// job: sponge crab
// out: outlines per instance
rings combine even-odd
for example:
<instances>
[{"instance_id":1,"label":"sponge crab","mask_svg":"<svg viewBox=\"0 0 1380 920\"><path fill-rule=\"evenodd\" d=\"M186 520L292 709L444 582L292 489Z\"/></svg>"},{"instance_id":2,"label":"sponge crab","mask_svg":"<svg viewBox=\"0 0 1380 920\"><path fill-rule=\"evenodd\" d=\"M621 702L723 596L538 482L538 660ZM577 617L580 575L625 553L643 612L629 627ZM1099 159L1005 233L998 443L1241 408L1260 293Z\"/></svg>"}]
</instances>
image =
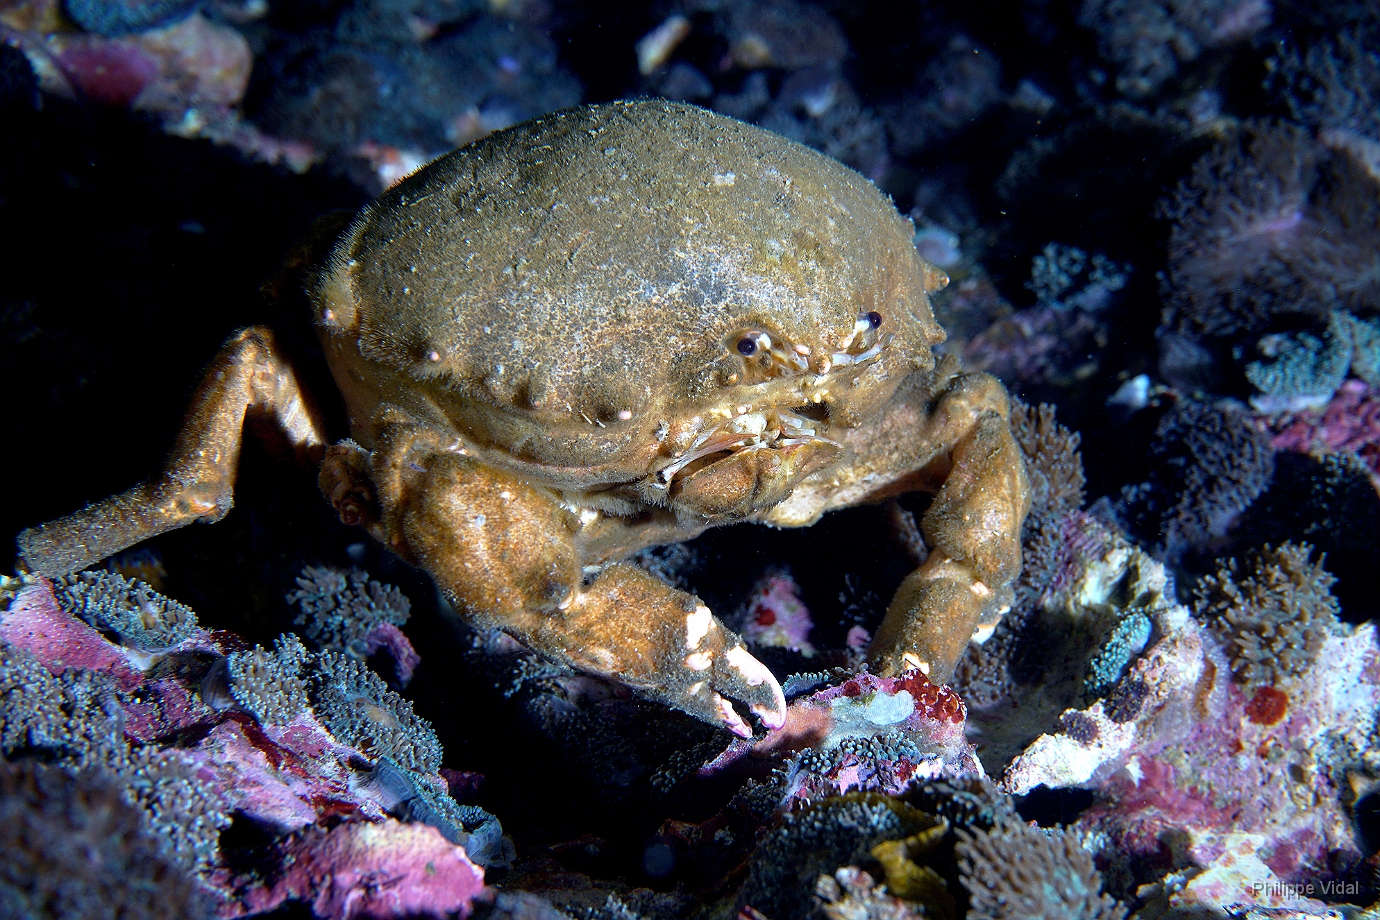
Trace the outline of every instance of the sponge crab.
<instances>
[{"instance_id":1,"label":"sponge crab","mask_svg":"<svg viewBox=\"0 0 1380 920\"><path fill-rule=\"evenodd\" d=\"M246 412L266 413L296 448L320 461L320 486L339 513L430 574L460 612L572 667L605 676L740 735L750 734L749 711L770 729L784 723L785 700L777 680L699 600L620 560L643 547L689 539L711 526L749 520L780 527L807 526L830 510L922 489L937 493L921 524L932 553L900 586L869 652L874 669L888 675L915 668L944 681L971 636L1003 612L1020 565L1019 534L1029 501L1023 461L1008 424L1008 396L994 377L963 373L951 357L937 363L931 349L944 339L927 298L948 279L916 254L911 226L869 181L833 160L766 131L687 105L638 100L566 110L505 130L439 159L364 208L318 255L307 287L321 341L350 420L352 439L331 444L269 329L253 326L231 337L208 370L161 476L20 536L21 555L32 571L53 577L78 570L143 539L194 521L216 521L229 511Z\"/></svg>"}]
</instances>

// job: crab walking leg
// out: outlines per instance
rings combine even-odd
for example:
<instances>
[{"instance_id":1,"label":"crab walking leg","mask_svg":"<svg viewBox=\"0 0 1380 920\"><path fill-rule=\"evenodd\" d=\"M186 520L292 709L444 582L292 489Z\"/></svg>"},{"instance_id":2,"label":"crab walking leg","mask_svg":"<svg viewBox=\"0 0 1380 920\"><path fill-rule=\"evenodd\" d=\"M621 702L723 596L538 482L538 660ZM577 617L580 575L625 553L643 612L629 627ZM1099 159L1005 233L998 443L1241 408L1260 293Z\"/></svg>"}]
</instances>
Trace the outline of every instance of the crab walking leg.
<instances>
[{"instance_id":1,"label":"crab walking leg","mask_svg":"<svg viewBox=\"0 0 1380 920\"><path fill-rule=\"evenodd\" d=\"M901 583L868 652L876 672L889 676L916 667L937 682L946 682L976 629L990 631L1011 603L1011 585L1021 568L1020 532L1030 504L1022 454L1009 429L1007 398L994 378L981 374L959 376L933 412L934 428L923 435L939 446L937 456L950 467L922 523L922 531L932 550L926 562Z\"/></svg>"},{"instance_id":2,"label":"crab walking leg","mask_svg":"<svg viewBox=\"0 0 1380 920\"><path fill-rule=\"evenodd\" d=\"M695 596L673 589L638 567L611 564L586 587L574 541L580 523L553 495L510 474L441 447L434 434L419 428L393 427L382 430L370 459L380 507L380 522L385 541L430 572L457 609L472 622L501 629L533 649L567 665L632 686L649 697L746 737L752 732L731 701L738 700L772 729L785 723L785 699L777 680ZM333 483L322 481L329 495Z\"/></svg>"},{"instance_id":3,"label":"crab walking leg","mask_svg":"<svg viewBox=\"0 0 1380 920\"><path fill-rule=\"evenodd\" d=\"M291 446L308 459L318 460L325 444L323 426L306 400L294 370L277 348L271 330L252 326L235 334L220 350L199 386L161 475L65 517L22 532L18 539L20 554L31 571L50 577L68 575L147 538L197 521L218 522L232 508L234 484L246 413L261 410L273 419Z\"/></svg>"}]
</instances>

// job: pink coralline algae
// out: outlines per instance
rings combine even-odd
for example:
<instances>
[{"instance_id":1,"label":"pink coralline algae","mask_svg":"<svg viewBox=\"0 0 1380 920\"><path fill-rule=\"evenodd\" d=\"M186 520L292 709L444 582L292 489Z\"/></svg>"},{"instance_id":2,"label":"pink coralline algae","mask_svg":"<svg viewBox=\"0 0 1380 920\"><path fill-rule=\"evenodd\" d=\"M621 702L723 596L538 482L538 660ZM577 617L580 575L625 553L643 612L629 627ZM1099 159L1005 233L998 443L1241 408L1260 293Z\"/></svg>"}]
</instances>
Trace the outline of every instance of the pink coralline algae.
<instances>
[{"instance_id":1,"label":"pink coralline algae","mask_svg":"<svg viewBox=\"0 0 1380 920\"><path fill-rule=\"evenodd\" d=\"M278 847L277 858L286 869L271 886L248 891L243 898L253 913L271 910L292 899L310 900L317 916L341 919L427 916L468 916L471 902L484 891L483 872L466 858L463 849L448 843L436 829L425 825L405 824L391 819L378 823L348 823L326 829L318 825L292 837Z\"/></svg>"},{"instance_id":2,"label":"pink coralline algae","mask_svg":"<svg viewBox=\"0 0 1380 920\"><path fill-rule=\"evenodd\" d=\"M371 655L381 649L386 651L394 659L398 683L404 686L409 683L416 667L420 662L420 656L405 635L397 625L383 622L364 636L364 645L367 655Z\"/></svg>"},{"instance_id":3,"label":"pink coralline algae","mask_svg":"<svg viewBox=\"0 0 1380 920\"><path fill-rule=\"evenodd\" d=\"M787 648L808 657L814 655L814 648L808 640L809 633L813 626L809 611L798 597L799 587L788 574L768 575L758 583L748 608L742 634L751 645Z\"/></svg>"},{"instance_id":4,"label":"pink coralline algae","mask_svg":"<svg viewBox=\"0 0 1380 920\"><path fill-rule=\"evenodd\" d=\"M199 887L216 900L220 917L247 916L298 898L310 901L317 917L336 919L467 915L473 899L484 891L484 874L465 850L484 832L466 833L459 825L484 816L477 808L456 805L446 796L447 782L441 775L404 768L340 741L307 706L284 724L262 724L247 711L208 692L208 664L244 647L234 635L193 627L178 644L155 656L114 642L58 605L49 582L37 578L23 588L0 616L0 648L65 681L84 680L108 689L93 713L69 703L62 712L31 712L27 719L55 718L66 723L62 731L77 741L100 726L114 726L114 745L56 748L76 769L110 769L138 784L138 764L174 756L186 778L207 801L208 821L246 820L277 838L265 851L278 872L245 874L221 854L213 831L202 861L185 867ZM8 733L4 754L12 759L46 751L53 731ZM42 709L43 701L0 695L0 703ZM498 845L502 831L491 820L481 849ZM320 666L298 643L278 644L299 650L306 669ZM24 673L21 668L8 673L11 682ZM413 819L404 824L389 815Z\"/></svg>"},{"instance_id":5,"label":"pink coralline algae","mask_svg":"<svg viewBox=\"0 0 1380 920\"><path fill-rule=\"evenodd\" d=\"M1360 456L1375 475L1380 476L1380 391L1359 380L1352 379L1343 383L1333 398L1321 409L1261 417L1261 422L1273 432L1272 445L1277 449L1308 453L1323 449L1336 452L1353 452Z\"/></svg>"}]
</instances>

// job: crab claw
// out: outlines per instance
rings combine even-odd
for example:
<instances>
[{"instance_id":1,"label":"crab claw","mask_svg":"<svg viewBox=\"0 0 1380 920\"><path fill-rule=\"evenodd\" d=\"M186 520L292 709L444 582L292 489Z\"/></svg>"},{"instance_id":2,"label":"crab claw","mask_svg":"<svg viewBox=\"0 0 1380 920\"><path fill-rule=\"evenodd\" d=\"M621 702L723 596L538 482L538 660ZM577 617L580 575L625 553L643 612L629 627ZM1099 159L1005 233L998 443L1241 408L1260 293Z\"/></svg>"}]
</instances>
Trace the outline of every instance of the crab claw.
<instances>
[{"instance_id":1,"label":"crab claw","mask_svg":"<svg viewBox=\"0 0 1380 920\"><path fill-rule=\"evenodd\" d=\"M612 565L575 598L559 617L548 619L543 629L530 644L580 669L602 675L639 690L643 695L722 727L741 737L751 737L752 728L734 703L740 704L769 730L783 726L786 712L784 693L774 675L745 648L740 637L724 627L696 597L671 588L641 569L625 565Z\"/></svg>"},{"instance_id":2,"label":"crab claw","mask_svg":"<svg viewBox=\"0 0 1380 920\"><path fill-rule=\"evenodd\" d=\"M733 644L725 649L722 642L717 649L707 648L689 653L682 662L693 678L687 685L677 681L670 681L665 702L709 722L716 722L740 738L752 737L752 729L735 708L732 701L737 700L756 716L769 731L779 728L785 723L786 703L781 686L769 669L748 652L735 636L712 619L707 608L701 606L695 613L711 618L717 638L732 640Z\"/></svg>"}]
</instances>

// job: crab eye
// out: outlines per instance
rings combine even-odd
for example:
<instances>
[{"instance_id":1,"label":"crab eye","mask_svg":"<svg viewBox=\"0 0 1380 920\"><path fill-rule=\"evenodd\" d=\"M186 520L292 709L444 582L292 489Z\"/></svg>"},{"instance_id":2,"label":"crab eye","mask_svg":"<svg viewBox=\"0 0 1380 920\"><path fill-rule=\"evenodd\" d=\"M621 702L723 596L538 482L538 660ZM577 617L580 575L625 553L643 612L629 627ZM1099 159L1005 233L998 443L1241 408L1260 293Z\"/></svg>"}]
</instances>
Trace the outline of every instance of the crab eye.
<instances>
[{"instance_id":1,"label":"crab eye","mask_svg":"<svg viewBox=\"0 0 1380 920\"><path fill-rule=\"evenodd\" d=\"M759 330L753 330L745 333L739 338L736 344L737 352L746 357L750 357L759 353L770 351L772 347L772 340L768 334Z\"/></svg>"},{"instance_id":2,"label":"crab eye","mask_svg":"<svg viewBox=\"0 0 1380 920\"><path fill-rule=\"evenodd\" d=\"M873 311L866 313L864 318L872 329L876 329L879 328L882 322L882 315L878 312Z\"/></svg>"}]
</instances>

